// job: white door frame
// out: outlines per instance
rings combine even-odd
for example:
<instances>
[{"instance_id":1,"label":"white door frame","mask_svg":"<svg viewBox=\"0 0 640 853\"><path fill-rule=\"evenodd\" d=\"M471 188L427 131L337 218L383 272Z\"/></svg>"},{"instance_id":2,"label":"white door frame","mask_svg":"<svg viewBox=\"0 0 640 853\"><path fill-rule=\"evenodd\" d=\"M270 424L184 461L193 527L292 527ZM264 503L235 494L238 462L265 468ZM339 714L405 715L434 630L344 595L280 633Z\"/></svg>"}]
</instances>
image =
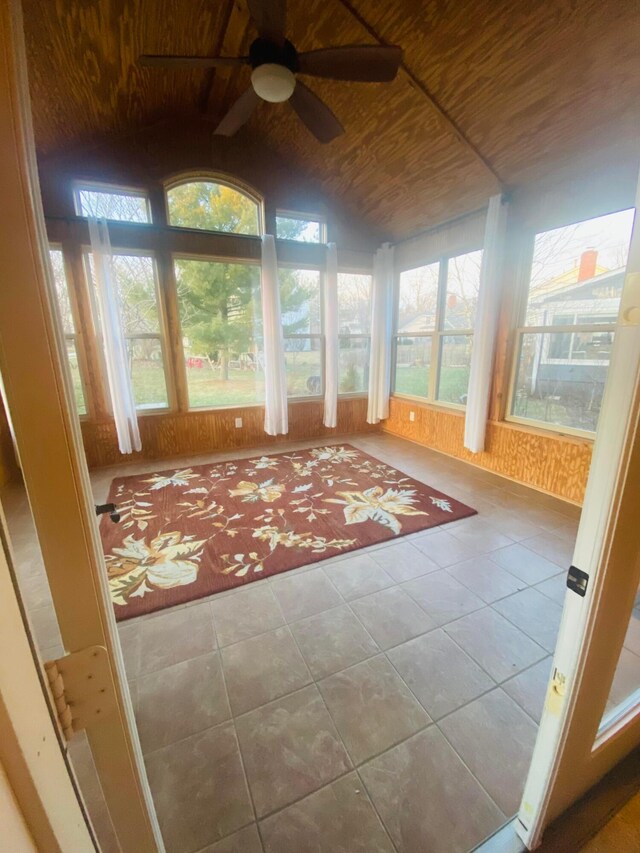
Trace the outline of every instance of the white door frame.
<instances>
[{"instance_id":1,"label":"white door frame","mask_svg":"<svg viewBox=\"0 0 640 853\"><path fill-rule=\"evenodd\" d=\"M0 151L0 172L3 195L0 207L0 366L27 492L45 564L64 647L71 654L95 645L105 647L115 684L115 710L86 730L109 811L123 853L154 853L163 846L142 759L109 592L89 480L65 357L63 339L55 318L53 284L35 160L20 0L0 0Z\"/></svg>"},{"instance_id":2,"label":"white door frame","mask_svg":"<svg viewBox=\"0 0 640 853\"><path fill-rule=\"evenodd\" d=\"M640 743L640 689L636 692L617 715L601 723L640 581L640 373L640 217L636 214L620 311L583 508L572 564L589 575L585 597L567 590L548 692L516 826L517 833L531 850L540 844L543 828L596 783L605 773ZM640 202L640 181L636 209Z\"/></svg>"},{"instance_id":3,"label":"white door frame","mask_svg":"<svg viewBox=\"0 0 640 853\"><path fill-rule=\"evenodd\" d=\"M95 847L68 768L45 694L45 690L17 596L4 518L0 508L0 767L12 790L36 849L51 851L94 851ZM3 824L2 841L7 850L18 850L19 838L5 835L11 829Z\"/></svg>"}]
</instances>

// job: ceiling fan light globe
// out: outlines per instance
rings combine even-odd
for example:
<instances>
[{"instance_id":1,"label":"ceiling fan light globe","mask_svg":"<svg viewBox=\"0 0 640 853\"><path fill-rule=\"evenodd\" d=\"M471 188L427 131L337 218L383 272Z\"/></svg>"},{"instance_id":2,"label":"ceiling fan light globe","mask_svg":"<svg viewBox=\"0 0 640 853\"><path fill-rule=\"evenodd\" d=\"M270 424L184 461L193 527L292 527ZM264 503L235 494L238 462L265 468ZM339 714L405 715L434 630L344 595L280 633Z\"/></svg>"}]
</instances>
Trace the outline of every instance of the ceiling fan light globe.
<instances>
[{"instance_id":1,"label":"ceiling fan light globe","mask_svg":"<svg viewBox=\"0 0 640 853\"><path fill-rule=\"evenodd\" d=\"M293 93L296 83L295 75L285 66L273 63L265 63L255 68L251 75L251 83L257 95L265 101L276 103L283 102L289 99Z\"/></svg>"}]
</instances>

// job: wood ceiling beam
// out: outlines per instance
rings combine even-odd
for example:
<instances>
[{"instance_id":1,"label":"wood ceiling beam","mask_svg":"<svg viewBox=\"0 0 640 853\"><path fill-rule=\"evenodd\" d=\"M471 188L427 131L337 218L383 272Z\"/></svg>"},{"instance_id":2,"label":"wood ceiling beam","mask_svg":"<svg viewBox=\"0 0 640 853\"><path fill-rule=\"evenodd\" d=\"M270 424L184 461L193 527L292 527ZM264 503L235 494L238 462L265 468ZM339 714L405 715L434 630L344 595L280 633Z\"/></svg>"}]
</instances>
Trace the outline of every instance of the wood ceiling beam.
<instances>
[{"instance_id":1,"label":"wood ceiling beam","mask_svg":"<svg viewBox=\"0 0 640 853\"><path fill-rule=\"evenodd\" d=\"M488 159L468 137L453 118L423 82L416 75L403 59L401 63L401 69L409 79L413 85L425 98L433 109L456 138L491 175L496 182L500 191L506 190L507 186L495 168ZM381 45L388 45L392 43L382 38L379 34L353 6L349 0L338 0L342 5L365 30L374 39Z\"/></svg>"},{"instance_id":2,"label":"wood ceiling beam","mask_svg":"<svg viewBox=\"0 0 640 853\"><path fill-rule=\"evenodd\" d=\"M222 49L227 32L234 4L234 0L227 0L221 27L213 49L213 55L217 56L221 54ZM213 87L216 69L212 67L207 73L198 102L199 112L204 113L208 112L210 99Z\"/></svg>"}]
</instances>

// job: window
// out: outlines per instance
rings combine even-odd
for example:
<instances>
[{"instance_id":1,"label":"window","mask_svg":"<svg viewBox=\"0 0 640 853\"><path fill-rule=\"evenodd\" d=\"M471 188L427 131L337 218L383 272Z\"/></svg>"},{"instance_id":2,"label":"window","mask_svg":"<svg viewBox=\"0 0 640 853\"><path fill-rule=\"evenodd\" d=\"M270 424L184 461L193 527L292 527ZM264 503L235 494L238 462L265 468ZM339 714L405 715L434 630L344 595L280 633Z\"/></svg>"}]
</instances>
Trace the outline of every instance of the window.
<instances>
[{"instance_id":1,"label":"window","mask_svg":"<svg viewBox=\"0 0 640 853\"><path fill-rule=\"evenodd\" d=\"M284 334L285 364L287 380L287 389L289 397L306 397L323 395L324 390L321 299L321 276L318 270L289 269L280 267L279 271L281 310L281 316Z\"/></svg>"},{"instance_id":2,"label":"window","mask_svg":"<svg viewBox=\"0 0 640 853\"><path fill-rule=\"evenodd\" d=\"M54 277L55 289L57 300L58 313L66 344L67 358L71 375L77 411L80 415L86 414L86 405L82 379L78 361L77 340L68 284L65 272L63 254L61 250L52 248L49 252Z\"/></svg>"},{"instance_id":3,"label":"window","mask_svg":"<svg viewBox=\"0 0 640 853\"><path fill-rule=\"evenodd\" d=\"M124 332L127 343L131 378L137 410L167 408L168 400L161 318L159 308L157 276L154 257L146 254L113 252L113 271L120 302ZM92 253L86 252L88 276L93 282L93 302L99 339L100 337L99 307L95 290L96 284Z\"/></svg>"},{"instance_id":4,"label":"window","mask_svg":"<svg viewBox=\"0 0 640 853\"><path fill-rule=\"evenodd\" d=\"M175 259L175 268L179 309L185 358L190 408L256 405L264 400L264 372L261 320L260 267L256 265L189 259Z\"/></svg>"},{"instance_id":5,"label":"window","mask_svg":"<svg viewBox=\"0 0 640 853\"><path fill-rule=\"evenodd\" d=\"M151 219L147 196L144 192L133 191L99 185L83 184L77 184L74 191L76 211L78 216L102 218L113 220L138 223L150 223Z\"/></svg>"},{"instance_id":6,"label":"window","mask_svg":"<svg viewBox=\"0 0 640 853\"><path fill-rule=\"evenodd\" d=\"M339 348L338 362L339 376L339 393L346 394L368 392L369 365L371 294L372 279L371 275L338 273L338 302Z\"/></svg>"},{"instance_id":7,"label":"window","mask_svg":"<svg viewBox=\"0 0 640 853\"><path fill-rule=\"evenodd\" d=\"M276 216L276 238L284 240L292 240L304 242L318 243L322 243L326 242L326 226L323 220L320 219L292 213L278 213Z\"/></svg>"},{"instance_id":8,"label":"window","mask_svg":"<svg viewBox=\"0 0 640 853\"><path fill-rule=\"evenodd\" d=\"M394 363L394 393L459 406L466 405L475 317L479 288L482 250L447 258L440 261L401 273L398 285L397 316Z\"/></svg>"},{"instance_id":9,"label":"window","mask_svg":"<svg viewBox=\"0 0 640 853\"><path fill-rule=\"evenodd\" d=\"M534 244L523 324L517 331L516 354L509 412L512 419L537 422L546 426L588 432L596 430L614 336L634 215L634 210L626 210L536 234Z\"/></svg>"},{"instance_id":10,"label":"window","mask_svg":"<svg viewBox=\"0 0 640 853\"><path fill-rule=\"evenodd\" d=\"M169 225L177 227L249 235L259 235L261 231L260 207L257 201L245 193L226 184L209 181L189 181L168 189L166 193Z\"/></svg>"}]
</instances>

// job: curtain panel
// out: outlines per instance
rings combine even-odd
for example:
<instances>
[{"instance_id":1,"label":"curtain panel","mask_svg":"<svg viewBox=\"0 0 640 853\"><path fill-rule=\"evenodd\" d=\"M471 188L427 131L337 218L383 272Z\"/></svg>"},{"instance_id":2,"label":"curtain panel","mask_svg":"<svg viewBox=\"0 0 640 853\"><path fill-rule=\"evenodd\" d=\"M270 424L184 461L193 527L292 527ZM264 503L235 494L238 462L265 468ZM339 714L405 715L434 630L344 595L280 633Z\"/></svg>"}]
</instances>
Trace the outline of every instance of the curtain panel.
<instances>
[{"instance_id":1,"label":"curtain panel","mask_svg":"<svg viewBox=\"0 0 640 853\"><path fill-rule=\"evenodd\" d=\"M470 371L465 421L464 447L476 454L484 450L486 427L490 398L495 350L495 342L501 303L506 230L509 205L500 194L490 198L486 221L484 244Z\"/></svg>"},{"instance_id":2,"label":"curtain panel","mask_svg":"<svg viewBox=\"0 0 640 853\"><path fill-rule=\"evenodd\" d=\"M109 390L120 452L125 455L142 449L130 371L126 340L124 334L120 301L113 270L112 254L107 221L89 216L88 222L96 285L96 289Z\"/></svg>"},{"instance_id":3,"label":"curtain panel","mask_svg":"<svg viewBox=\"0 0 640 853\"><path fill-rule=\"evenodd\" d=\"M325 354L325 384L324 415L323 422L326 427L333 428L337 427L337 412L339 373L339 326L337 285L338 277L337 250L335 243L329 243L327 247L326 270L324 293Z\"/></svg>"},{"instance_id":4,"label":"curtain panel","mask_svg":"<svg viewBox=\"0 0 640 853\"><path fill-rule=\"evenodd\" d=\"M394 249L388 242L377 250L374 260L372 294L371 323L371 351L368 396L367 423L375 424L388 417L390 388L394 281Z\"/></svg>"},{"instance_id":5,"label":"curtain panel","mask_svg":"<svg viewBox=\"0 0 640 853\"><path fill-rule=\"evenodd\" d=\"M264 370L265 376L265 413L264 430L269 435L288 434L288 426L287 385L285 367L284 344L281 316L280 294L275 240L272 235L264 234L262 238L261 257L261 291L263 322Z\"/></svg>"}]
</instances>

